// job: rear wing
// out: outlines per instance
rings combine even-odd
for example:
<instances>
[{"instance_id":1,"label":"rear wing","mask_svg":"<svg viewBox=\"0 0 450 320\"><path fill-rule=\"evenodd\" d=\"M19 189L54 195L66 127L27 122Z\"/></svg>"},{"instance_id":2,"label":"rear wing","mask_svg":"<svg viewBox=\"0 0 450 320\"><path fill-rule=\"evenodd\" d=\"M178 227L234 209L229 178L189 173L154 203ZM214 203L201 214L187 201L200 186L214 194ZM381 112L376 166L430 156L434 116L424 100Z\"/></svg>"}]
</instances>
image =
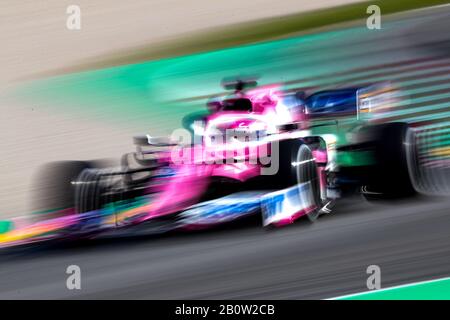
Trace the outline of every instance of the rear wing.
<instances>
[{"instance_id":1,"label":"rear wing","mask_svg":"<svg viewBox=\"0 0 450 320\"><path fill-rule=\"evenodd\" d=\"M371 118L374 113L381 113L388 112L396 103L398 94L398 90L389 82L382 82L358 89L356 94L357 96L357 116L358 120L362 120Z\"/></svg>"}]
</instances>

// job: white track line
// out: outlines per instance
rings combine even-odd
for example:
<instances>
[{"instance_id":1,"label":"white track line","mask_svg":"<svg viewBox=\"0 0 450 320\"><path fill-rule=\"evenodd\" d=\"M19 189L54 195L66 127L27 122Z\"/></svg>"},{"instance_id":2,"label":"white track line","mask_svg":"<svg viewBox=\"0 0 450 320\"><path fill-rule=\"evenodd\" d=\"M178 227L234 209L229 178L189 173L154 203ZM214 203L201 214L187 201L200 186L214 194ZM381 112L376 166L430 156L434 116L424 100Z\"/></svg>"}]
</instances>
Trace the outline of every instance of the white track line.
<instances>
[{"instance_id":1,"label":"white track line","mask_svg":"<svg viewBox=\"0 0 450 320\"><path fill-rule=\"evenodd\" d=\"M324 299L327 300L335 300L353 297L367 294L371 294L389 291L402 288L425 284L450 280L450 277L446 277L442 278L430 280L415 282L407 284L390 287L383 289L366 291L362 292L345 295L332 298Z\"/></svg>"}]
</instances>

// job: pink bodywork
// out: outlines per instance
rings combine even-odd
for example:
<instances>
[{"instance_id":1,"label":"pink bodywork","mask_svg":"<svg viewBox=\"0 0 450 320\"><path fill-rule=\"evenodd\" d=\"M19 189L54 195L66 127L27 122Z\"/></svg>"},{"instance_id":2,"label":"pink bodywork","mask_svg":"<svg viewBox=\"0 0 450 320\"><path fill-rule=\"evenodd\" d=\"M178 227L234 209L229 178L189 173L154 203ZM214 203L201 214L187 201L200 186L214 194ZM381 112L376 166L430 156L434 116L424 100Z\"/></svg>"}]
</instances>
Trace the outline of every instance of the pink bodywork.
<instances>
[{"instance_id":1,"label":"pink bodywork","mask_svg":"<svg viewBox=\"0 0 450 320\"><path fill-rule=\"evenodd\" d=\"M76 226L84 221L95 228L107 229L137 223L157 217L182 211L199 202L207 190L212 177L222 177L244 182L261 174L262 162L252 162L259 154L270 154L270 145L267 140L230 143L213 143L207 138L218 129L238 129L263 130L271 134L277 140L296 138L301 136L292 136L290 132L279 131L279 125L297 123L300 130L308 126L306 115L301 108L288 110L282 103L283 92L279 86L273 85L248 91L241 96L247 98L252 102L252 112L218 111L207 118L203 143L181 149L187 156L188 163L179 163L173 160L173 150L159 153L159 157L165 164L169 160L170 165L163 170L169 169L174 174L163 174L153 179L151 184L148 188L149 194L156 195L143 204L136 207L125 208L120 212L96 210L78 215L73 208L60 211L65 216L61 218L52 218L39 222L32 222L22 219L16 219L11 221L14 226L12 230L0 235L0 247L15 245L55 238L66 235L66 232L59 233L72 226ZM327 162L327 154L325 150L312 150L317 163L322 189L326 184L324 169ZM307 214L316 208L303 206L299 210L273 223L278 226L291 223L298 218ZM230 158L226 151L236 148L236 143L240 146L238 154L231 157L246 161L235 163L227 163L222 161ZM199 160L198 154L202 155Z\"/></svg>"},{"instance_id":2,"label":"pink bodywork","mask_svg":"<svg viewBox=\"0 0 450 320\"><path fill-rule=\"evenodd\" d=\"M233 111L219 111L209 116L206 121L203 144L177 150L176 152L181 152L186 160L182 164L173 162L170 166L176 174L169 177L164 177L159 185L161 189L156 199L153 200L150 211L142 220L148 219L181 211L192 205L196 204L207 189L211 177L225 177L243 182L260 174L261 165L248 161L255 158L262 152L270 153L270 147L267 142L261 141L254 144L246 143L241 144L242 148L239 154L245 161L238 163L224 163L227 158L227 152L231 148L236 149L236 144L228 144L212 143L210 138L219 129L235 129L255 127L259 130L265 130L275 134L278 125L293 123L299 123L306 127L306 114L302 112L294 113L283 106L281 102L282 91L278 85L272 85L248 91L243 97L248 98L252 103L253 108L252 112ZM327 159L326 152L315 150L314 155L318 163L326 163ZM287 222L280 222L281 224L290 223L308 213L308 209L298 213ZM322 186L326 183L324 179L323 168L318 168ZM206 158L210 163L205 163ZM222 162L217 165L216 161ZM165 157L173 156L169 154Z\"/></svg>"}]
</instances>

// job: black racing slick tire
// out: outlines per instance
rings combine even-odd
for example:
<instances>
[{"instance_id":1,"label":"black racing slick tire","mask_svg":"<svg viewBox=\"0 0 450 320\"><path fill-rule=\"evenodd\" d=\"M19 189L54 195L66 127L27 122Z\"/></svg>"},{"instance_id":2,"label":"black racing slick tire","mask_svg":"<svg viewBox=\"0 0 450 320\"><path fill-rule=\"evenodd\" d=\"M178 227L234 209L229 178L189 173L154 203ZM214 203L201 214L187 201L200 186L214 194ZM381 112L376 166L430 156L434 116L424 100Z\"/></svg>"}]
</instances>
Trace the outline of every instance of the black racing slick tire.
<instances>
[{"instance_id":1,"label":"black racing slick tire","mask_svg":"<svg viewBox=\"0 0 450 320\"><path fill-rule=\"evenodd\" d=\"M75 184L78 177L84 170L92 168L92 163L87 161L61 161L54 162L44 165L33 179L32 196L32 205L31 209L36 220L40 220L41 217L46 219L51 218L55 218L61 216L63 209L73 208L75 205Z\"/></svg>"},{"instance_id":2,"label":"black racing slick tire","mask_svg":"<svg viewBox=\"0 0 450 320\"><path fill-rule=\"evenodd\" d=\"M75 208L77 213L84 213L100 209L107 203L113 200L112 194L109 198L105 193L112 184L116 176L109 174L113 171L106 169L86 169L81 172L77 179L75 191Z\"/></svg>"},{"instance_id":3,"label":"black racing slick tire","mask_svg":"<svg viewBox=\"0 0 450 320\"><path fill-rule=\"evenodd\" d=\"M365 198L369 200L390 199L408 197L416 194L416 190L414 186L414 182L418 173L418 160L416 141L414 131L405 123L394 123L381 124L377 129L377 139L375 143L375 158L376 162L371 183L362 187L362 192Z\"/></svg>"},{"instance_id":4,"label":"black racing slick tire","mask_svg":"<svg viewBox=\"0 0 450 320\"><path fill-rule=\"evenodd\" d=\"M275 177L276 184L280 188L286 188L305 183L311 183L311 203L317 208L308 214L309 221L315 221L319 215L320 210L322 205L320 189L320 181L317 166L311 150L305 143L300 140L283 140L279 142L279 169Z\"/></svg>"}]
</instances>

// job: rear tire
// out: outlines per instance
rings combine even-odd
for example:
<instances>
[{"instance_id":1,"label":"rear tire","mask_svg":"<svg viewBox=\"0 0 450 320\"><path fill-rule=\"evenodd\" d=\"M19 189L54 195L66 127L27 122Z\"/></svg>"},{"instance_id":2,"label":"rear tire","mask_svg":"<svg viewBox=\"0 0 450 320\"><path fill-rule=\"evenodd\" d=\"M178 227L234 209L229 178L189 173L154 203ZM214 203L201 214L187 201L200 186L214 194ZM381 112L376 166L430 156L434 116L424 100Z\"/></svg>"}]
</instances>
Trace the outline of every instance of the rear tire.
<instances>
[{"instance_id":1,"label":"rear tire","mask_svg":"<svg viewBox=\"0 0 450 320\"><path fill-rule=\"evenodd\" d=\"M118 175L114 175L114 169L97 169L86 169L82 171L78 177L74 194L75 202L75 208L77 213L83 213L101 209L107 204L117 201L123 200L123 194L121 193L108 192L112 186L116 185L122 181L122 177Z\"/></svg>"},{"instance_id":2,"label":"rear tire","mask_svg":"<svg viewBox=\"0 0 450 320\"><path fill-rule=\"evenodd\" d=\"M93 168L92 162L82 161L62 161L60 162L55 162L44 165L35 177L33 182L32 211L38 221L42 218L55 218L61 216L61 210L75 207L75 185L73 184L83 170Z\"/></svg>"}]
</instances>

